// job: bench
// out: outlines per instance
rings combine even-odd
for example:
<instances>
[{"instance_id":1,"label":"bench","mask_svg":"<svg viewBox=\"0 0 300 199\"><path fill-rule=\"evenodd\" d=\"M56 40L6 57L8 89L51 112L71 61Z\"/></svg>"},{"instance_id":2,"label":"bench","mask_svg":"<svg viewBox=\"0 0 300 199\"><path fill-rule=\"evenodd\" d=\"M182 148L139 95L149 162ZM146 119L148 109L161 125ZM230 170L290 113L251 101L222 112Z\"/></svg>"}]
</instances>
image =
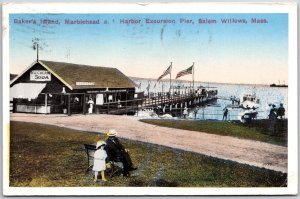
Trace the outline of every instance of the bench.
<instances>
[{"instance_id":1,"label":"bench","mask_svg":"<svg viewBox=\"0 0 300 199\"><path fill-rule=\"evenodd\" d=\"M94 161L94 153L96 150L96 145L90 144L84 144L84 145L83 149L85 150L87 157L87 166L86 173L92 170L93 165ZM123 168L123 163L121 162L119 162L107 160L107 166L106 170L107 176L111 178L112 177L117 174L121 172Z\"/></svg>"}]
</instances>

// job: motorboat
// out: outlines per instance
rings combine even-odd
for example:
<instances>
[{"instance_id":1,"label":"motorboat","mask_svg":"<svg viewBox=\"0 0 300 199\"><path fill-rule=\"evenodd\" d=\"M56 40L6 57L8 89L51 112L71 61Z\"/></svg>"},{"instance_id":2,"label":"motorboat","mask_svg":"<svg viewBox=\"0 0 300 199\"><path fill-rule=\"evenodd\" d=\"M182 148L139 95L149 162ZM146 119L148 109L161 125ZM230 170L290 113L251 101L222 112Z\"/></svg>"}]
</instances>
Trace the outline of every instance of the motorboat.
<instances>
[{"instance_id":1,"label":"motorboat","mask_svg":"<svg viewBox=\"0 0 300 199\"><path fill-rule=\"evenodd\" d=\"M252 94L246 94L242 96L242 101L241 99L240 107L244 109L255 109L259 108L260 101L254 93L254 95Z\"/></svg>"}]
</instances>

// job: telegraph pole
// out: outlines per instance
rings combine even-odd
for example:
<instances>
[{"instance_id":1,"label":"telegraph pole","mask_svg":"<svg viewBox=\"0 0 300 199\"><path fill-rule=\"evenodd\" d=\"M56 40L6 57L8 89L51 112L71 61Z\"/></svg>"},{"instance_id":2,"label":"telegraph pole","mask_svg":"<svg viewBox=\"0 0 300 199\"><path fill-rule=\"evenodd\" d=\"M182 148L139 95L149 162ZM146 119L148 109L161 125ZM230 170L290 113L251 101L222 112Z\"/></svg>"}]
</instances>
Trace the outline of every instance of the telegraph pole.
<instances>
[{"instance_id":1,"label":"telegraph pole","mask_svg":"<svg viewBox=\"0 0 300 199\"><path fill-rule=\"evenodd\" d=\"M37 62L39 59L39 46L37 42L36 46L37 44Z\"/></svg>"},{"instance_id":2,"label":"telegraph pole","mask_svg":"<svg viewBox=\"0 0 300 199\"><path fill-rule=\"evenodd\" d=\"M172 61L171 63L170 76L170 86L169 93L171 97L171 77L172 65Z\"/></svg>"}]
</instances>

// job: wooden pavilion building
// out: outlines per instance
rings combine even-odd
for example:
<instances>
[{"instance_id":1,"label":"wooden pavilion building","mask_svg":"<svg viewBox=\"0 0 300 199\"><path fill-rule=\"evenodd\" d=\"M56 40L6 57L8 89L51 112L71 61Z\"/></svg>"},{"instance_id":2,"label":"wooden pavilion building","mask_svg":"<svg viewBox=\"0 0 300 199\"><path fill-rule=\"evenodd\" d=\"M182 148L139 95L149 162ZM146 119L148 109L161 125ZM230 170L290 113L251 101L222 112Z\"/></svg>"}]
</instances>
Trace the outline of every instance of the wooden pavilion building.
<instances>
[{"instance_id":1,"label":"wooden pavilion building","mask_svg":"<svg viewBox=\"0 0 300 199\"><path fill-rule=\"evenodd\" d=\"M13 112L19 112L42 113L46 114L55 113L63 113L67 114L80 113L108 113L119 114L130 113L130 109L121 109L124 111L117 111L123 107L127 107L134 106L135 90L136 84L129 78L116 68L101 67L50 61L38 60L33 63L19 75L12 80L10 84L10 100L13 101Z\"/></svg>"}]
</instances>

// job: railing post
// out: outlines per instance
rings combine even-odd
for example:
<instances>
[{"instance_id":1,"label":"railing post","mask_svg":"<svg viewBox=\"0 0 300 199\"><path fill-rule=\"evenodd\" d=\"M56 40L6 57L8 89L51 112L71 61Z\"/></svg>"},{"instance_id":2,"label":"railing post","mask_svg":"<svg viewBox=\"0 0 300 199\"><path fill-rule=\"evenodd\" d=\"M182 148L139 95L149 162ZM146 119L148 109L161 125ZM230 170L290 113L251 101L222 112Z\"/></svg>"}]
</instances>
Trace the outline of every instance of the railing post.
<instances>
[{"instance_id":1,"label":"railing post","mask_svg":"<svg viewBox=\"0 0 300 199\"><path fill-rule=\"evenodd\" d=\"M107 114L109 114L109 99L108 102Z\"/></svg>"},{"instance_id":2,"label":"railing post","mask_svg":"<svg viewBox=\"0 0 300 199\"><path fill-rule=\"evenodd\" d=\"M71 114L71 106L70 101L71 103L70 98L70 94L68 94L68 116L72 115Z\"/></svg>"},{"instance_id":3,"label":"railing post","mask_svg":"<svg viewBox=\"0 0 300 199\"><path fill-rule=\"evenodd\" d=\"M82 99L83 107L83 112L84 116L86 113L85 109L86 111L86 104L85 99L86 97L84 92L83 97L83 101Z\"/></svg>"},{"instance_id":4,"label":"railing post","mask_svg":"<svg viewBox=\"0 0 300 199\"><path fill-rule=\"evenodd\" d=\"M47 115L47 93L45 93L45 112Z\"/></svg>"}]
</instances>

